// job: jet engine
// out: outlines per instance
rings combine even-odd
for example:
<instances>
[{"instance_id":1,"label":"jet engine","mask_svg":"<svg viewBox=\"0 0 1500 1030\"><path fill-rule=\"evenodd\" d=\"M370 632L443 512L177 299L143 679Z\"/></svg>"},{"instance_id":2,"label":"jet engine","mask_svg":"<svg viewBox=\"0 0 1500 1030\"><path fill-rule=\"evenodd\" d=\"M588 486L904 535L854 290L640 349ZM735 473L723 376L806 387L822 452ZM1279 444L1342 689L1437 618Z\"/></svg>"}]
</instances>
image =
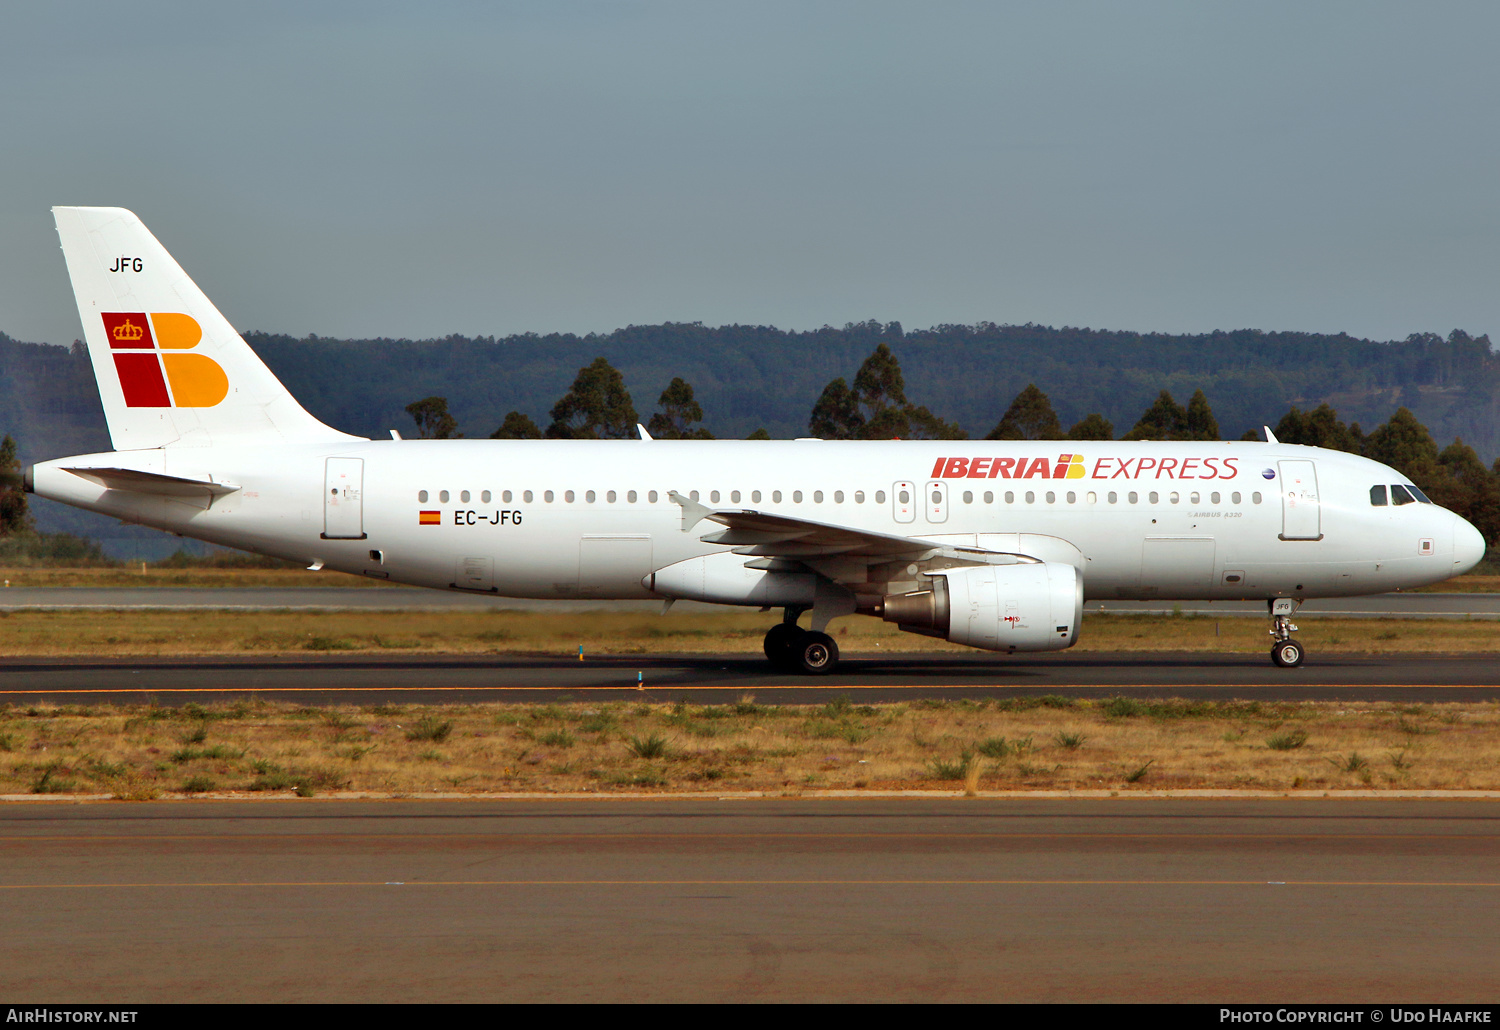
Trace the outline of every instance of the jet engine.
<instances>
[{"instance_id":1,"label":"jet engine","mask_svg":"<svg viewBox=\"0 0 1500 1030\"><path fill-rule=\"evenodd\" d=\"M1056 562L1026 564L969 566L933 572L929 589L884 596L876 614L905 630L944 638L956 643L996 651L1039 651L1067 649L1076 642L1081 621L1083 601L1083 580L1074 565Z\"/></svg>"}]
</instances>

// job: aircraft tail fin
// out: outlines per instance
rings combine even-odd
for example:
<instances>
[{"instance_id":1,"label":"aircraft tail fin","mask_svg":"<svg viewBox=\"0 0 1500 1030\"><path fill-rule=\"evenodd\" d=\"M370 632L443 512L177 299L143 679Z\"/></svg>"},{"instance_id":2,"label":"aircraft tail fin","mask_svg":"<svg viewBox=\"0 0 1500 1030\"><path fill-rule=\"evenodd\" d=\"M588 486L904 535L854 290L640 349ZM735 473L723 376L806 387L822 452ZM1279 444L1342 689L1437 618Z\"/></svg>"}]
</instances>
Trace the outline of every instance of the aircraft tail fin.
<instances>
[{"instance_id":1,"label":"aircraft tail fin","mask_svg":"<svg viewBox=\"0 0 1500 1030\"><path fill-rule=\"evenodd\" d=\"M293 397L136 216L122 208L56 207L53 211L113 444L117 450L164 447L354 439L315 420Z\"/></svg>"}]
</instances>

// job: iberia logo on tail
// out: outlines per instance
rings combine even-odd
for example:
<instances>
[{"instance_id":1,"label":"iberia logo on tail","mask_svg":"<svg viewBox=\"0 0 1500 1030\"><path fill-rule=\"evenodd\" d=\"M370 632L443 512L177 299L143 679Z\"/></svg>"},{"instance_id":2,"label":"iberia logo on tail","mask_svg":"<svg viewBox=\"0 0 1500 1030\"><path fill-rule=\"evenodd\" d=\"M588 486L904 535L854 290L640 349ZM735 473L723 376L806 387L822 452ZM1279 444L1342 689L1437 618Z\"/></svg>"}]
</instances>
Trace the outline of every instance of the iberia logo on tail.
<instances>
[{"instance_id":1,"label":"iberia logo on tail","mask_svg":"<svg viewBox=\"0 0 1500 1030\"><path fill-rule=\"evenodd\" d=\"M225 399L229 387L227 375L218 363L205 355L184 352L196 347L202 338L202 330L196 320L184 313L101 313L127 407L213 407Z\"/></svg>"}]
</instances>

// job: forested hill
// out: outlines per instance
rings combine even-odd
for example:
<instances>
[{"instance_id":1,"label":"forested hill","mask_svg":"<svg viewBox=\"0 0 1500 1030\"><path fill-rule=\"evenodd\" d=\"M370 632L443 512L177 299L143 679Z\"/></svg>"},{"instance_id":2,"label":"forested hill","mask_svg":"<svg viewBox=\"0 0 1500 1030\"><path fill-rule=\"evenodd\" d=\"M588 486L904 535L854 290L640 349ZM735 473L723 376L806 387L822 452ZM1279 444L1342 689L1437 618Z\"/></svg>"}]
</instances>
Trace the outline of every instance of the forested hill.
<instances>
[{"instance_id":1,"label":"forested hill","mask_svg":"<svg viewBox=\"0 0 1500 1030\"><path fill-rule=\"evenodd\" d=\"M1226 438L1277 420L1293 405L1308 408L1326 401L1368 431L1403 404L1431 429L1440 446L1461 435L1489 463L1500 453L1500 363L1486 337L1420 335L1392 343L1336 335L1244 331L1189 335L1142 334L1088 329L983 324L904 332L898 324L866 323L792 333L769 327L670 323L586 336L559 334L426 340L347 340L248 333L249 342L313 415L342 430L375 437L413 428L404 406L427 395L445 395L464 435L488 436L509 410L518 409L545 425L550 407L567 391L579 368L601 355L622 372L642 421L648 419L663 388L676 375L693 384L708 430L721 437L742 437L763 426L774 438L806 435L809 412L824 386L835 377L849 378L880 341L891 345L905 375L907 397L980 437L991 429L1016 393L1033 381L1048 394L1065 426L1097 410L1123 434L1165 387L1181 400L1203 388ZM87 357L80 350L22 343L0 334L0 431L17 437L24 462L108 447Z\"/></svg>"},{"instance_id":2,"label":"forested hill","mask_svg":"<svg viewBox=\"0 0 1500 1030\"><path fill-rule=\"evenodd\" d=\"M948 326L903 333L899 325L869 323L795 333L764 326L707 327L697 324L634 326L603 335L529 334L498 338L451 337L434 341L297 339L255 333L246 338L314 414L345 431L384 436L388 429L410 430L405 404L428 395L444 395L466 436L488 436L509 410L521 410L545 426L550 408L567 390L579 368L602 355L621 370L643 422L672 376L692 383L708 429L720 437L743 437L762 425L776 438L806 435L810 410L829 380L852 375L879 342L888 342L901 364L908 398L980 437L992 428L1017 392L1033 381L1048 395L1065 426L1097 410L1124 433L1165 387L1183 401L1203 388L1227 438L1278 420L1293 405L1311 407L1328 400L1346 421L1359 421L1368 431L1404 404L1445 444L1459 434L1491 462L1500 452L1500 358L1491 353L1488 337L1423 335L1388 343L1328 335L1245 331L1177 336L1038 326Z\"/></svg>"}]
</instances>

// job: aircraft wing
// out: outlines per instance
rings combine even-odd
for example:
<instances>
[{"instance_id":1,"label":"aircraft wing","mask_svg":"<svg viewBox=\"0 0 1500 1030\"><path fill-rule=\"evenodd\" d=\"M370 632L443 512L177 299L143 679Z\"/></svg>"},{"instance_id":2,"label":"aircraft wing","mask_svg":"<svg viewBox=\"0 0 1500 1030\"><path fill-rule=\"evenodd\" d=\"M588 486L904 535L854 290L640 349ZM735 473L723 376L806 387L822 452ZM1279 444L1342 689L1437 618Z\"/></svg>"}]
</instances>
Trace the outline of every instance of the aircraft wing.
<instances>
[{"instance_id":1,"label":"aircraft wing","mask_svg":"<svg viewBox=\"0 0 1500 1030\"><path fill-rule=\"evenodd\" d=\"M721 524L727 528L700 537L704 542L733 546L734 553L750 556L815 561L821 558L850 559L867 564L903 559L919 560L956 551L967 551L975 555L1002 555L982 548L956 548L945 542L882 533L747 509L713 510L674 491L668 496L683 508L683 528L685 532L704 520ZM1030 555L1006 555L1014 560L1035 561Z\"/></svg>"}]
</instances>

